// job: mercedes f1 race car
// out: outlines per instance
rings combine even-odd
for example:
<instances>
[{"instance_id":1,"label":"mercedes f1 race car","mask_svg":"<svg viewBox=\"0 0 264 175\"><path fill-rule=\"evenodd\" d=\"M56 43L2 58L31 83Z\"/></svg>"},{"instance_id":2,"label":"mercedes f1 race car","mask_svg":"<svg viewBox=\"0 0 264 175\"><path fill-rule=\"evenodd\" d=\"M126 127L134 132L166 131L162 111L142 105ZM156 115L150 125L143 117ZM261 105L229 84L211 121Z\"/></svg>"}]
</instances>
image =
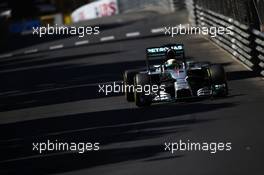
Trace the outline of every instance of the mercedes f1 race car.
<instances>
[{"instance_id":1,"label":"mercedes f1 race car","mask_svg":"<svg viewBox=\"0 0 264 175\"><path fill-rule=\"evenodd\" d=\"M184 46L183 44L171 44L160 47L146 48L146 68L140 69L126 70L123 75L124 79L124 89L127 102L135 102L136 105L140 107L148 106L156 102L171 102L198 97L223 97L228 95L228 88L225 70L220 64L212 64L208 62L200 62L188 61L185 59ZM154 65L150 65L150 58L156 59L159 57L162 63Z\"/></svg>"}]
</instances>

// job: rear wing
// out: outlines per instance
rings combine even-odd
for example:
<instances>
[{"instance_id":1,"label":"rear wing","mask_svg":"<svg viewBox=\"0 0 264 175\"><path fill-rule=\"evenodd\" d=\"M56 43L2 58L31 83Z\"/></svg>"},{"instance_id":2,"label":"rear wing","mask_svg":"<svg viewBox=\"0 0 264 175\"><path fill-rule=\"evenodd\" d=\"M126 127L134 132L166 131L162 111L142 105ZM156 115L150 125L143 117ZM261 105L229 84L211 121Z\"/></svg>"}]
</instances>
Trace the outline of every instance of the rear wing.
<instances>
[{"instance_id":1,"label":"rear wing","mask_svg":"<svg viewBox=\"0 0 264 175\"><path fill-rule=\"evenodd\" d=\"M175 52L177 56L181 57L181 59L184 59L185 55L184 49L184 45L182 44L168 44L170 45L160 46L162 47L157 47L147 48L146 51L146 64L148 72L150 71L150 69L149 58L156 57L166 57L166 54L169 49L173 49Z\"/></svg>"},{"instance_id":2,"label":"rear wing","mask_svg":"<svg viewBox=\"0 0 264 175\"><path fill-rule=\"evenodd\" d=\"M177 55L182 56L180 55L184 56L184 45L182 44L172 44L174 45L170 44L172 45L166 45L161 47L157 47L147 48L146 51L147 58L155 57L159 57L166 56L166 54L169 49L173 49L176 53Z\"/></svg>"}]
</instances>

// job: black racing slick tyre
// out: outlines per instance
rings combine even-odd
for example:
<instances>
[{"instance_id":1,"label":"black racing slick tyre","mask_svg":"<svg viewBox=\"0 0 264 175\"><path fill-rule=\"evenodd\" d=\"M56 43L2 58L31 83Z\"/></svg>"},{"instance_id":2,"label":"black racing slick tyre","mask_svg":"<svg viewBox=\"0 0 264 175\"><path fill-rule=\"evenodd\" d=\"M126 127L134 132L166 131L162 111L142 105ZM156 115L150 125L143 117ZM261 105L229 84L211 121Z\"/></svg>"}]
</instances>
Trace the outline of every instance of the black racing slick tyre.
<instances>
[{"instance_id":1,"label":"black racing slick tyre","mask_svg":"<svg viewBox=\"0 0 264 175\"><path fill-rule=\"evenodd\" d=\"M124 81L125 93L125 97L128 102L134 102L134 91L131 89L134 89L129 87L135 86L134 85L134 79L135 75L139 72L135 70L128 70L124 72L123 77Z\"/></svg>"},{"instance_id":2,"label":"black racing slick tyre","mask_svg":"<svg viewBox=\"0 0 264 175\"><path fill-rule=\"evenodd\" d=\"M212 65L210 65L208 69L209 70L209 74L210 80L212 85L224 85L224 90L218 93L214 96L223 97L228 95L228 87L226 75L225 71L222 65L214 64Z\"/></svg>"},{"instance_id":3,"label":"black racing slick tyre","mask_svg":"<svg viewBox=\"0 0 264 175\"><path fill-rule=\"evenodd\" d=\"M226 74L224 69L222 65L212 64L214 65L210 65L208 69L209 71L210 79L213 84L222 84L226 83L227 79L226 81Z\"/></svg>"},{"instance_id":4,"label":"black racing slick tyre","mask_svg":"<svg viewBox=\"0 0 264 175\"><path fill-rule=\"evenodd\" d=\"M135 90L134 95L135 104L139 107L143 107L150 106L151 104L151 95L146 95L146 92L142 91L143 92L137 92L139 91ZM142 89L144 89L145 85L150 85L150 78L148 74L137 74L134 79L134 83L135 87L141 86Z\"/></svg>"}]
</instances>

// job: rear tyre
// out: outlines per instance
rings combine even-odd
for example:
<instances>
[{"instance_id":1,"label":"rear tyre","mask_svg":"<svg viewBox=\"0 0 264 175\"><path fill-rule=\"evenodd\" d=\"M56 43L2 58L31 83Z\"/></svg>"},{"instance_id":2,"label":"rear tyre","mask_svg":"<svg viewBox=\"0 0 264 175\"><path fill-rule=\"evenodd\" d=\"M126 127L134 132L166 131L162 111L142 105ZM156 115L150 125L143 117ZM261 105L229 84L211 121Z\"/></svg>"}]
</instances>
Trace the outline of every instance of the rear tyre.
<instances>
[{"instance_id":1,"label":"rear tyre","mask_svg":"<svg viewBox=\"0 0 264 175\"><path fill-rule=\"evenodd\" d=\"M135 70L128 70L124 72L123 77L124 81L125 93L125 97L128 102L134 102L134 95L133 88L129 88L129 87L134 86L134 79L135 75L139 72Z\"/></svg>"},{"instance_id":2,"label":"rear tyre","mask_svg":"<svg viewBox=\"0 0 264 175\"><path fill-rule=\"evenodd\" d=\"M150 106L151 104L152 98L151 100L151 95L146 95L146 92L142 91L143 92L138 92L135 90L134 94L135 104L139 107L143 107ZM135 76L134 83L135 87L141 86L142 88L143 90L145 86L146 85L150 85L150 78L148 74L138 74Z\"/></svg>"}]
</instances>

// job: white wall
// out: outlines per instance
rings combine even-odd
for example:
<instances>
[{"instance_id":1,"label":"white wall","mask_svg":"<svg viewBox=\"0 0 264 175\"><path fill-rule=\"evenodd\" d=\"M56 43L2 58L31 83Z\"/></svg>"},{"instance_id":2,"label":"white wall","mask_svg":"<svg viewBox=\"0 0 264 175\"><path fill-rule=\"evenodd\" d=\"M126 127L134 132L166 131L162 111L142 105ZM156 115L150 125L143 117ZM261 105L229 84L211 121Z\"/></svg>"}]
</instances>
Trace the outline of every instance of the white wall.
<instances>
[{"instance_id":1,"label":"white wall","mask_svg":"<svg viewBox=\"0 0 264 175\"><path fill-rule=\"evenodd\" d=\"M117 0L100 0L92 3L90 3L81 7L74 11L71 15L73 22L77 22L90 19L93 19L105 16L111 16L119 13L118 4L117 5Z\"/></svg>"}]
</instances>

